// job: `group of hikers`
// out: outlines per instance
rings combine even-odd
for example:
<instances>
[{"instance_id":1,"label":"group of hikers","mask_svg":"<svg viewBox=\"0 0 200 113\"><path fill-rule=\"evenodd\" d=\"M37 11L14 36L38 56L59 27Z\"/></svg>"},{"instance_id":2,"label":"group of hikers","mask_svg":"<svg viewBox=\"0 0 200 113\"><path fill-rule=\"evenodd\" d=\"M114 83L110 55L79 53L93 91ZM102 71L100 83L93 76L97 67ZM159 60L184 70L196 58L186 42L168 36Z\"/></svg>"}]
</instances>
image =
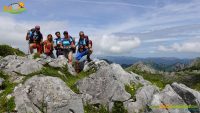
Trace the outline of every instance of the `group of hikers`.
<instances>
[{"instance_id":1,"label":"group of hikers","mask_svg":"<svg viewBox=\"0 0 200 113\"><path fill-rule=\"evenodd\" d=\"M43 36L41 32L40 31L40 26L34 26L36 27L30 30L29 30L26 36L26 40L28 40L29 46L29 50L32 55L34 49L37 49L37 53L40 54L44 53L47 57L48 56L52 58L55 58L53 51L55 48L56 52L56 56L64 55L68 60L68 64L72 64L73 57L73 53L76 53L75 60L76 58L76 63L75 68L78 73L80 71L79 66L79 62L83 56L87 55L87 61L91 62L90 56L92 53L92 41L90 40L89 39L87 35L85 35L83 31L80 31L79 34L79 39L77 43L75 40L76 39L69 35L70 34L66 31L63 32L64 37L62 38L61 39L61 34L59 31L55 32L55 34L56 38L54 40L52 34L48 34L47 38L44 42L43 40Z\"/></svg>"}]
</instances>

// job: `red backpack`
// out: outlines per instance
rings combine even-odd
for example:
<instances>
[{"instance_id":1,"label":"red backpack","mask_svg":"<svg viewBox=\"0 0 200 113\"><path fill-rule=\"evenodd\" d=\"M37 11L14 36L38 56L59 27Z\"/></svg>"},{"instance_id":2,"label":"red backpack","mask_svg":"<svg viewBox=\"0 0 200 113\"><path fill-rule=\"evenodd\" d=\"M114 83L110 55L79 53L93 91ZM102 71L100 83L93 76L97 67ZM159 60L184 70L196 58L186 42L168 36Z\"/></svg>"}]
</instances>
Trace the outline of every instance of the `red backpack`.
<instances>
[{"instance_id":1,"label":"red backpack","mask_svg":"<svg viewBox=\"0 0 200 113\"><path fill-rule=\"evenodd\" d=\"M86 40L89 40L89 45L90 43L92 48L92 44L93 44L91 39L90 41L87 35L85 37Z\"/></svg>"}]
</instances>

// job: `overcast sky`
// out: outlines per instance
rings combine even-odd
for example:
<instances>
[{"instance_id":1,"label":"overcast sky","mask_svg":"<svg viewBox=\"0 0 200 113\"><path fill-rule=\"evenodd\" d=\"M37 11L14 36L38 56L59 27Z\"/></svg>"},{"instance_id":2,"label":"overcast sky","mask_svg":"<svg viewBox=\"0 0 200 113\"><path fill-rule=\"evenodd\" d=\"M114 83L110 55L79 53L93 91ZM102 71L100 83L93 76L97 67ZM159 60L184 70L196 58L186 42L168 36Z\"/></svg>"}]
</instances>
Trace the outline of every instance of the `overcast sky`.
<instances>
[{"instance_id":1,"label":"overcast sky","mask_svg":"<svg viewBox=\"0 0 200 113\"><path fill-rule=\"evenodd\" d=\"M200 56L200 0L20 0L25 2L26 12L17 15L6 13L2 11L0 13L0 43L8 44L27 52L27 48L28 44L25 40L26 31L37 25L41 25L41 30L45 38L50 33L54 35L55 31L62 31L67 30L73 37L78 37L78 32L82 30L93 40L95 55L114 55L140 57L168 57L191 58ZM0 6L2 10L4 5L8 5L13 2L17 2L19 0L0 0Z\"/></svg>"}]
</instances>

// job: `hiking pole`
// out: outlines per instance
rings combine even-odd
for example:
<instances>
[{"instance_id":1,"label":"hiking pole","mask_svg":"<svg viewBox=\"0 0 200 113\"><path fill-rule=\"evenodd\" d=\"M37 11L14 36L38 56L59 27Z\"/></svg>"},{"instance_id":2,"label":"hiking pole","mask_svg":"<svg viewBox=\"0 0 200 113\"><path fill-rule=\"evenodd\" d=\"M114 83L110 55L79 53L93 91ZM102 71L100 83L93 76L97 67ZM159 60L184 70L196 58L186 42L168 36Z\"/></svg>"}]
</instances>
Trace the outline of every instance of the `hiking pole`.
<instances>
[{"instance_id":1,"label":"hiking pole","mask_svg":"<svg viewBox=\"0 0 200 113\"><path fill-rule=\"evenodd\" d=\"M30 54L30 50L29 47L30 49L30 44L28 40L27 43L28 41L28 55Z\"/></svg>"}]
</instances>

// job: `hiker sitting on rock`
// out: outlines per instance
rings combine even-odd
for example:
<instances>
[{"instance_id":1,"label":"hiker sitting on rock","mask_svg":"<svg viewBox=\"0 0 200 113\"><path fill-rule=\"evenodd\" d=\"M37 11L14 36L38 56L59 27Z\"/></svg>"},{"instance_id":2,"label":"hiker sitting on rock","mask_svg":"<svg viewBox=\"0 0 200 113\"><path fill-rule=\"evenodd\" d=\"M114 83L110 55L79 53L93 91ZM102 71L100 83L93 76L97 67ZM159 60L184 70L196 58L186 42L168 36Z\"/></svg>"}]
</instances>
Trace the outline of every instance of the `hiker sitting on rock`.
<instances>
[{"instance_id":1,"label":"hiker sitting on rock","mask_svg":"<svg viewBox=\"0 0 200 113\"><path fill-rule=\"evenodd\" d=\"M40 26L34 26L36 27L28 31L27 35L26 36L26 40L30 41L29 42L29 48L31 55L33 53L33 49L37 49L37 53L41 54L42 52L42 46L43 36L41 32L40 31Z\"/></svg>"},{"instance_id":2,"label":"hiker sitting on rock","mask_svg":"<svg viewBox=\"0 0 200 113\"><path fill-rule=\"evenodd\" d=\"M55 58L54 54L53 53L53 48L54 50L53 45L53 38L51 34L50 33L47 37L47 41L46 39L43 43L44 53L46 56L50 56L51 58Z\"/></svg>"},{"instance_id":3,"label":"hiker sitting on rock","mask_svg":"<svg viewBox=\"0 0 200 113\"><path fill-rule=\"evenodd\" d=\"M73 48L74 50L75 46L74 42L72 38L68 33L67 31L64 31L63 36L64 34L64 37L62 41L62 45L61 48L63 49L63 53L66 58L68 59L68 63L71 64L72 64L73 52Z\"/></svg>"},{"instance_id":4,"label":"hiker sitting on rock","mask_svg":"<svg viewBox=\"0 0 200 113\"><path fill-rule=\"evenodd\" d=\"M78 46L78 50L76 54L76 67L75 67L77 72L80 72L79 65L79 59L80 61L82 57L86 55L87 55L87 61L90 62L91 61L90 56L91 55L93 50L92 49L92 42L93 41L89 40L88 36L84 35L84 33L85 32L81 31L79 33L80 38L79 39L78 45L76 46Z\"/></svg>"},{"instance_id":5,"label":"hiker sitting on rock","mask_svg":"<svg viewBox=\"0 0 200 113\"><path fill-rule=\"evenodd\" d=\"M63 51L61 47L62 43L62 40L61 35L59 31L58 30L55 34L57 38L54 39L54 47L56 51L56 55L58 58L59 55L63 55Z\"/></svg>"}]
</instances>

